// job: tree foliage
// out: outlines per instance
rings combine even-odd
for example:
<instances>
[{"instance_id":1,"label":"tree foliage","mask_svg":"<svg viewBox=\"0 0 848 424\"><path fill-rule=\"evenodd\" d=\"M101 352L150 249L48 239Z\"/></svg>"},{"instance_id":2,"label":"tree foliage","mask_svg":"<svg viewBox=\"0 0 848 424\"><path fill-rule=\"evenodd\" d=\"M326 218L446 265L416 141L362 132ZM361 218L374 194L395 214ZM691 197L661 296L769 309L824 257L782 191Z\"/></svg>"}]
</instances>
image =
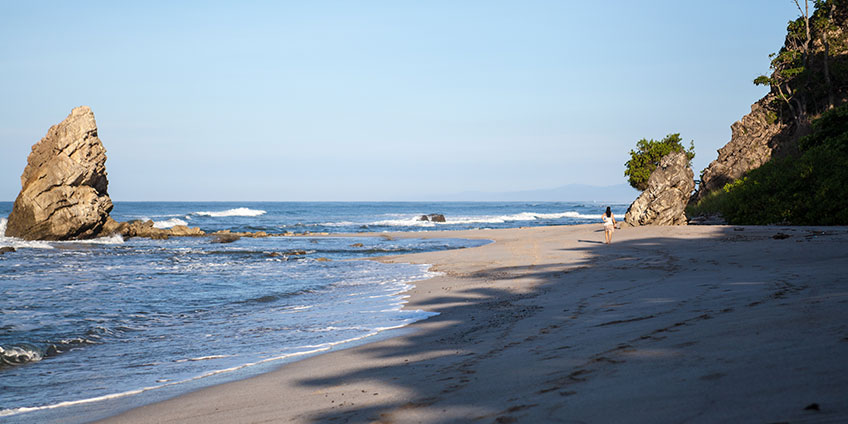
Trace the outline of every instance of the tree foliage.
<instances>
[{"instance_id":1,"label":"tree foliage","mask_svg":"<svg viewBox=\"0 0 848 424\"><path fill-rule=\"evenodd\" d=\"M848 72L846 68L845 43L839 26L845 19L848 0L793 0L800 13L800 17L788 23L786 41L784 47L776 53L770 55L770 75L760 75L753 80L753 84L769 86L776 102L775 109L786 111L798 127L808 124L811 117L836 106L838 97L836 91L843 89L848 81Z\"/></svg>"},{"instance_id":2,"label":"tree foliage","mask_svg":"<svg viewBox=\"0 0 848 424\"><path fill-rule=\"evenodd\" d=\"M677 151L685 152L690 162L695 157L694 148L694 142L690 140L690 146L688 150L684 147L679 133L675 133L668 135L660 141L642 139L637 142L637 150L630 150L631 159L625 163L626 168L624 175L628 177L629 185L643 192L647 187L647 182L650 176L659 164L662 158L672 152Z\"/></svg>"}]
</instances>

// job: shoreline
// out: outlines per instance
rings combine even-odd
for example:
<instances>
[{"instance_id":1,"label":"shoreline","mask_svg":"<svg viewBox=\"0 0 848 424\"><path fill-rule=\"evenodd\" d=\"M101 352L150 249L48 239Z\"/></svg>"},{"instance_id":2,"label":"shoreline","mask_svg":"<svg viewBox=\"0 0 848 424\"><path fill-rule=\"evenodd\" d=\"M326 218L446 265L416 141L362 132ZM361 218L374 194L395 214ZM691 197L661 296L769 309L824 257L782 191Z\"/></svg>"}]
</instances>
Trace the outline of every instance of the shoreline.
<instances>
[{"instance_id":1,"label":"shoreline","mask_svg":"<svg viewBox=\"0 0 848 424\"><path fill-rule=\"evenodd\" d=\"M848 356L848 288L839 281L848 269L848 230L844 227L731 227L727 226L641 227L616 231L612 246L603 245L600 225L587 225L388 234L394 237L491 239L495 242L473 248L373 258L383 262L427 263L443 275L414 283L404 308L429 310L441 314L405 327L404 334L291 362L260 376L209 387L102 420L108 423L167 422L251 422L268 421L419 422L471 421L488 422L622 421L715 420L770 421L848 417L848 366L838 359ZM772 239L779 232L790 235L789 239Z\"/></svg>"}]
</instances>

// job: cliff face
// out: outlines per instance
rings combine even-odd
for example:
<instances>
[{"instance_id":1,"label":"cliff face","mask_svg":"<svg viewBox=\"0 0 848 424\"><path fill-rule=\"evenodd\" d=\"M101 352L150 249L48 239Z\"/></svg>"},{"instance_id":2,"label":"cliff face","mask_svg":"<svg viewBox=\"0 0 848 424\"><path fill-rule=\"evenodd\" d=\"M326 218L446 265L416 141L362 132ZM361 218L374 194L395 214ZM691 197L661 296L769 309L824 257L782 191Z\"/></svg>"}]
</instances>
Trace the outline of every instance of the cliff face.
<instances>
[{"instance_id":1,"label":"cliff face","mask_svg":"<svg viewBox=\"0 0 848 424\"><path fill-rule=\"evenodd\" d=\"M50 128L46 136L33 147L21 178L22 189L15 202L7 223L6 236L34 240L55 240L82 239L95 237L104 225L113 206L107 192L108 181L105 167L106 151L98 137L94 115L88 107L82 106L73 109L68 117L59 124Z\"/></svg>"},{"instance_id":2,"label":"cliff face","mask_svg":"<svg viewBox=\"0 0 848 424\"><path fill-rule=\"evenodd\" d=\"M793 139L792 134L793 128L783 122L775 121L773 112L768 106L771 101L771 96L767 96L751 106L751 112L731 126L732 133L731 140L724 146L718 150L718 158L710 163L701 176L701 183L697 195L699 199L714 190L721 189L724 185L742 177L749 171L757 168L767 162L781 145L791 144Z\"/></svg>"},{"instance_id":3,"label":"cliff face","mask_svg":"<svg viewBox=\"0 0 848 424\"><path fill-rule=\"evenodd\" d=\"M767 95L752 105L751 112L731 126L732 132L731 140L718 151L718 157L701 173L701 184L693 199L701 200L710 192L720 189L726 184L743 177L750 171L759 167L775 156L791 155L798 152L798 140L809 132L809 123L827 109L845 103L848 98L848 0L827 0L809 16L809 39L807 35L807 21L803 16L788 24L788 33L783 48L773 57L771 77L759 77L755 82L759 84L767 84L771 89Z\"/></svg>"}]
</instances>

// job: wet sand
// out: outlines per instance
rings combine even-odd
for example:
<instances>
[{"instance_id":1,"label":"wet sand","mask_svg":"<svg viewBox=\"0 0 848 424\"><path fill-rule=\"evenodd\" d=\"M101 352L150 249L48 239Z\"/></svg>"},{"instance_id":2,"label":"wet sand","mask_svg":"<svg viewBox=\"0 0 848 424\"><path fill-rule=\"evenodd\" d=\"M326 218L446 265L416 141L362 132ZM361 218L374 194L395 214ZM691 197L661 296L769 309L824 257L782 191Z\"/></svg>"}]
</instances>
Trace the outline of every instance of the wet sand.
<instances>
[{"instance_id":1,"label":"wet sand","mask_svg":"<svg viewBox=\"0 0 848 424\"><path fill-rule=\"evenodd\" d=\"M380 258L387 262L428 263L444 275L416 283L406 307L440 312L438 316L414 324L392 338L301 360L260 376L199 390L167 401L138 408L104 421L111 423L178 423L343 422L420 423L473 422L489 423L626 422L848 422L848 228L691 226L626 228L615 232L612 245L605 245L600 224L516 229L394 234L398 237L446 237L491 239L496 243L476 248Z\"/></svg>"}]
</instances>

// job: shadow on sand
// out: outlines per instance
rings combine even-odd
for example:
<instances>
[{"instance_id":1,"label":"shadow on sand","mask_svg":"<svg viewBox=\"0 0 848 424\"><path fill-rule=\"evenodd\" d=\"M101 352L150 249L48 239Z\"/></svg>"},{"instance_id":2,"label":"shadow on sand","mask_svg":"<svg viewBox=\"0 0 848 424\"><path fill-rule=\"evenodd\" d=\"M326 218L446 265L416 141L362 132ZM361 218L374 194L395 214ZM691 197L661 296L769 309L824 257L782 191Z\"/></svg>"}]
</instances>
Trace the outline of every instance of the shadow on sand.
<instances>
[{"instance_id":1,"label":"shadow on sand","mask_svg":"<svg viewBox=\"0 0 848 424\"><path fill-rule=\"evenodd\" d=\"M565 422L565 418L605 417L604 409L613 406L625 408L617 414L638 421L657 418L650 410L663 411L662 389L653 403L623 401L618 396L645 387L621 376L638 351L640 364L651 367L659 385L667 379L680 386L668 396L693 396L694 408L701 407L696 394L713 390L730 370L699 370L675 354L688 352L687 340L697 331L727 331L756 333L764 329L744 328L749 317L767 305L788 304L809 295L809 266L793 257L798 248L820 250L826 259L846 258L846 244L833 253L833 246L820 245L809 228L779 229L792 235L789 240L772 240L776 228L752 227L743 230L721 227L709 238L651 238L616 240L610 247L598 241L579 240L582 261L484 269L459 277L470 284L459 284L449 293L414 306L440 312L417 331L399 337L396 343L379 343L358 348L359 353L381 364L327 377L302 380L297 383L313 389L346 387L372 391L368 384L392 387L408 395L384 402L376 390L364 405L342 401L336 392L333 412L309 418L318 423L329 422ZM738 352L751 352L745 367L775 367L774 361L760 361L756 337L750 338L750 345L735 346ZM831 370L812 352L803 362L820 375L846 374L847 366ZM749 381L741 394L775 392L774 381ZM846 392L845 378L829 381L821 377L822 390ZM615 386L607 398L588 388L603 387L606 380ZM744 416L747 401L723 406ZM697 351L708 362L725 352ZM843 341L839 352L820 353L822 357L848 353ZM832 322L846 322L848 306ZM672 408L657 417L673 417L678 411ZM775 266L769 255L787 259ZM848 271L847 260L837 272ZM781 405L772 404L774 411L781 412ZM800 411L804 405L785 406Z\"/></svg>"}]
</instances>

